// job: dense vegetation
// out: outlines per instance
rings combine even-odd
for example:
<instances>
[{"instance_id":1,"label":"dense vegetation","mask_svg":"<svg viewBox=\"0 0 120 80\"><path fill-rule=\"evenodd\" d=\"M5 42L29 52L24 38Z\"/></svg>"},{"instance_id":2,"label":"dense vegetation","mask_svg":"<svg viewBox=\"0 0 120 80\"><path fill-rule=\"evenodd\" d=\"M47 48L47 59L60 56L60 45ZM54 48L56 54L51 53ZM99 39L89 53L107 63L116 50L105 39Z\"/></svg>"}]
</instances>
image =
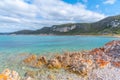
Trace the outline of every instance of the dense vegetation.
<instances>
[{"instance_id":1,"label":"dense vegetation","mask_svg":"<svg viewBox=\"0 0 120 80\"><path fill-rule=\"evenodd\" d=\"M91 35L95 34L93 35L109 34L120 34L120 15L116 15L118 16L111 16L97 22L91 23L71 23L59 25L54 25L51 27L44 27L41 29L33 31L31 30L25 30L19 31L12 33L9 34L47 34L62 35L78 35L82 34L85 35L89 34Z\"/></svg>"}]
</instances>

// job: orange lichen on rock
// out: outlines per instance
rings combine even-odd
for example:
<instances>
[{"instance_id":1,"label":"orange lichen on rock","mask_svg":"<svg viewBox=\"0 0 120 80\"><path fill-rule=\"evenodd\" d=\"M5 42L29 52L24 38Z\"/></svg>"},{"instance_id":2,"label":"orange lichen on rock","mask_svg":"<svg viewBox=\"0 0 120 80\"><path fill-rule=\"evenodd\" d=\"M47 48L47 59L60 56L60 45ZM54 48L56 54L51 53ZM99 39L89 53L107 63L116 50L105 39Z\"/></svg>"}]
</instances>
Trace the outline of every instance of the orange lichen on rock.
<instances>
[{"instance_id":1,"label":"orange lichen on rock","mask_svg":"<svg viewBox=\"0 0 120 80\"><path fill-rule=\"evenodd\" d=\"M45 57L43 56L38 57L35 55L31 55L29 56L25 59L22 61L29 66L39 68L37 67L41 67L43 64L47 64L47 61Z\"/></svg>"},{"instance_id":2,"label":"orange lichen on rock","mask_svg":"<svg viewBox=\"0 0 120 80\"><path fill-rule=\"evenodd\" d=\"M97 59L96 61L97 65L101 68L103 68L109 64L109 61L106 61L102 59Z\"/></svg>"},{"instance_id":3,"label":"orange lichen on rock","mask_svg":"<svg viewBox=\"0 0 120 80\"><path fill-rule=\"evenodd\" d=\"M20 80L20 76L19 75L16 71L12 71L8 69L5 69L0 75L0 80Z\"/></svg>"},{"instance_id":4,"label":"orange lichen on rock","mask_svg":"<svg viewBox=\"0 0 120 80\"><path fill-rule=\"evenodd\" d=\"M93 63L93 61L89 59L90 60L84 60L83 62L87 63L88 65L92 65Z\"/></svg>"},{"instance_id":5,"label":"orange lichen on rock","mask_svg":"<svg viewBox=\"0 0 120 80\"><path fill-rule=\"evenodd\" d=\"M38 57L33 64L34 67L39 67L44 64L47 64L47 61L45 57L43 56L39 57Z\"/></svg>"},{"instance_id":6,"label":"orange lichen on rock","mask_svg":"<svg viewBox=\"0 0 120 80\"><path fill-rule=\"evenodd\" d=\"M42 56L41 56L37 58L37 61L42 63L43 64L47 64L47 62L46 57Z\"/></svg>"},{"instance_id":7,"label":"orange lichen on rock","mask_svg":"<svg viewBox=\"0 0 120 80\"><path fill-rule=\"evenodd\" d=\"M0 74L0 80L7 80L7 76L3 74Z\"/></svg>"},{"instance_id":8,"label":"orange lichen on rock","mask_svg":"<svg viewBox=\"0 0 120 80\"><path fill-rule=\"evenodd\" d=\"M31 63L31 62L36 60L37 56L35 55L31 55L29 56L25 59L22 61L25 63L29 63L27 64Z\"/></svg>"},{"instance_id":9,"label":"orange lichen on rock","mask_svg":"<svg viewBox=\"0 0 120 80\"><path fill-rule=\"evenodd\" d=\"M120 68L120 61L118 62L112 62L112 65L116 67Z\"/></svg>"},{"instance_id":10,"label":"orange lichen on rock","mask_svg":"<svg viewBox=\"0 0 120 80\"><path fill-rule=\"evenodd\" d=\"M97 55L102 56L102 55L104 52L104 48L96 48L89 52L90 55Z\"/></svg>"}]
</instances>

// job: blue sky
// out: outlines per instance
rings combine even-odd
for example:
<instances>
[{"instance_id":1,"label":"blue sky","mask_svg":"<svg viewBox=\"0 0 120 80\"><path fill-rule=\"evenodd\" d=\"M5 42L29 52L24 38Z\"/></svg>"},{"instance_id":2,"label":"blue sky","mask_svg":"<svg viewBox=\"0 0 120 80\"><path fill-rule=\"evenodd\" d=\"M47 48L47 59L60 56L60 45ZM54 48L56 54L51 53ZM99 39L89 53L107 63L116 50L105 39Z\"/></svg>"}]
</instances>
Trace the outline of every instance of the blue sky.
<instances>
[{"instance_id":1,"label":"blue sky","mask_svg":"<svg viewBox=\"0 0 120 80\"><path fill-rule=\"evenodd\" d=\"M79 2L85 5L86 5L87 9L93 11L100 13L102 13L108 16L117 15L119 15L120 13L120 0L62 0L64 1L71 4L77 4L75 3ZM104 3L107 1L108 1L108 3Z\"/></svg>"},{"instance_id":2,"label":"blue sky","mask_svg":"<svg viewBox=\"0 0 120 80\"><path fill-rule=\"evenodd\" d=\"M98 21L108 16L119 15L120 13L120 0L0 0L0 32L11 32L25 29L29 29L33 30L42 28L42 27L46 26L50 27L52 25L57 24L72 23L93 22Z\"/></svg>"}]
</instances>

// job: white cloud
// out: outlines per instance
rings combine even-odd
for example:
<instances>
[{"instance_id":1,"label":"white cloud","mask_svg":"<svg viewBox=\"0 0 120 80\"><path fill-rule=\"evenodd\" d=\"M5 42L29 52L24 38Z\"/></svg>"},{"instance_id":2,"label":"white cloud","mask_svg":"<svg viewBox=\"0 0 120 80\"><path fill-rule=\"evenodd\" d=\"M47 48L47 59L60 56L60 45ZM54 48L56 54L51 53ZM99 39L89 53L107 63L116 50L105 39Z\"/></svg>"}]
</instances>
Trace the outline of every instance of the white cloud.
<instances>
[{"instance_id":1,"label":"white cloud","mask_svg":"<svg viewBox=\"0 0 120 80\"><path fill-rule=\"evenodd\" d=\"M106 1L102 3L107 4L111 4L111 5L115 3L117 1L115 0L104 0Z\"/></svg>"},{"instance_id":2,"label":"white cloud","mask_svg":"<svg viewBox=\"0 0 120 80\"><path fill-rule=\"evenodd\" d=\"M96 7L97 9L101 6L97 4Z\"/></svg>"},{"instance_id":3,"label":"white cloud","mask_svg":"<svg viewBox=\"0 0 120 80\"><path fill-rule=\"evenodd\" d=\"M86 6L80 3L78 3L73 5L73 4L66 3L61 0L34 0L32 4L27 4L29 3L24 2L24 0L0 0L0 22L7 25L5 25L5 26L0 24L0 30L2 29L1 26L4 27L4 31L6 26L7 28L5 29L8 29L8 27L14 30L23 29L34 29L41 28L43 26L48 26L56 24L68 23L73 22L92 22L97 21L104 18L105 16L106 15L102 14L88 10L87 11ZM11 24L9 23L10 21L11 23Z\"/></svg>"}]
</instances>

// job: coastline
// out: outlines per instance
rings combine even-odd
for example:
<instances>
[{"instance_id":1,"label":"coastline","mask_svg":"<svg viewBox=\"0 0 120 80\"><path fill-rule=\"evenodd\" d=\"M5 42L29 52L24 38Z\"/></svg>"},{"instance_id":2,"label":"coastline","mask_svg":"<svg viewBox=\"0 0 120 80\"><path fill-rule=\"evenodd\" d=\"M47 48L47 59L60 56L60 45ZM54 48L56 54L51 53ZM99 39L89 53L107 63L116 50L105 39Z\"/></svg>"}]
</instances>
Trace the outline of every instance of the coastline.
<instances>
[{"instance_id":1,"label":"coastline","mask_svg":"<svg viewBox=\"0 0 120 80\"><path fill-rule=\"evenodd\" d=\"M114 34L85 34L73 35L60 35L48 34L10 34L9 36L97 36L110 37L115 37L120 38L120 35ZM7 36L9 35L0 35L1 36Z\"/></svg>"},{"instance_id":2,"label":"coastline","mask_svg":"<svg viewBox=\"0 0 120 80\"><path fill-rule=\"evenodd\" d=\"M55 54L50 58L46 58L49 56L44 56L32 54L27 55L23 54L18 56L16 56L16 58L21 56L21 57L25 56L24 57L21 62L20 60L21 67L20 69L25 71L25 74L22 76L18 75L21 73L18 71L14 71L14 69L10 70L11 69L5 69L0 75L0 79L3 79L4 77L8 78L12 78L12 80L51 80L55 80L59 78L61 80L98 80L119 80L119 75L116 74L119 74L120 70L119 54L120 48L120 41L118 40L115 41L112 41L107 43L102 47L93 49L93 50L88 51L76 52L65 52L62 54ZM13 77L9 76L9 75L13 75L11 76ZM117 58L118 60L115 59ZM106 76L103 75L105 74ZM113 75L115 76L110 76ZM10 74L8 75L6 74ZM20 78L21 76L21 79Z\"/></svg>"}]
</instances>

